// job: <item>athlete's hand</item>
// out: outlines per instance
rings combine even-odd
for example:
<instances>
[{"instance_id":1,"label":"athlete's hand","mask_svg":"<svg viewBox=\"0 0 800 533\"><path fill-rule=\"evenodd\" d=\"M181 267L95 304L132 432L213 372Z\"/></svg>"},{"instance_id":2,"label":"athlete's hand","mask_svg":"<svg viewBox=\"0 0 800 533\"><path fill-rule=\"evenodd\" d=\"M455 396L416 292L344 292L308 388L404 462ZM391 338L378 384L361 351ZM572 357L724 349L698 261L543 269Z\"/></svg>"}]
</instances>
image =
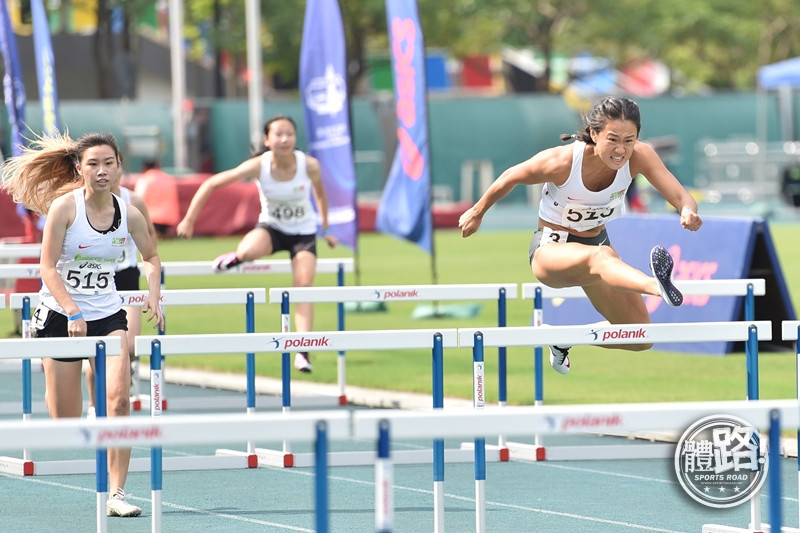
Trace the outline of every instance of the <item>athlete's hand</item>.
<instances>
[{"instance_id":1,"label":"athlete's hand","mask_svg":"<svg viewBox=\"0 0 800 533\"><path fill-rule=\"evenodd\" d=\"M680 221L683 228L692 231L697 231L702 225L702 220L700 216L692 210L688 208L683 208L681 212Z\"/></svg>"},{"instance_id":2,"label":"athlete's hand","mask_svg":"<svg viewBox=\"0 0 800 533\"><path fill-rule=\"evenodd\" d=\"M80 318L76 320L69 320L67 330L69 337L83 337L87 336L87 324L84 318Z\"/></svg>"},{"instance_id":3,"label":"athlete's hand","mask_svg":"<svg viewBox=\"0 0 800 533\"><path fill-rule=\"evenodd\" d=\"M476 213L474 206L462 214L459 219L459 227L462 233L462 237L466 238L475 233L476 233L480 226L482 221L482 216Z\"/></svg>"},{"instance_id":4,"label":"athlete's hand","mask_svg":"<svg viewBox=\"0 0 800 533\"><path fill-rule=\"evenodd\" d=\"M324 238L330 248L334 248L337 246L339 241L337 237L333 234L332 233L328 233L328 234L324 236Z\"/></svg>"},{"instance_id":5,"label":"athlete's hand","mask_svg":"<svg viewBox=\"0 0 800 533\"><path fill-rule=\"evenodd\" d=\"M193 234L194 227L194 223L184 218L176 227L176 232L179 237L188 239L192 238Z\"/></svg>"},{"instance_id":6,"label":"athlete's hand","mask_svg":"<svg viewBox=\"0 0 800 533\"><path fill-rule=\"evenodd\" d=\"M142 307L142 313L148 314L147 318L147 322L153 322L153 329L160 331L164 331L164 319L163 310L160 305L160 294L157 294L150 292Z\"/></svg>"}]
</instances>

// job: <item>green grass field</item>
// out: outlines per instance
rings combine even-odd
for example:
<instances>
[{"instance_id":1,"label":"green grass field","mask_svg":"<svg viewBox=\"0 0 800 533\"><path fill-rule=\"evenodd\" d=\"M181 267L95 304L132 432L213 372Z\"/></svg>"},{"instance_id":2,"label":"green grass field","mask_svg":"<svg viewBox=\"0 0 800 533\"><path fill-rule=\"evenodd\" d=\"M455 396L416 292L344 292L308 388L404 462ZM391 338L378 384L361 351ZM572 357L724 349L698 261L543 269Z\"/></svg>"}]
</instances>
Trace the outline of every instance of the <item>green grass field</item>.
<instances>
[{"instance_id":1,"label":"green grass field","mask_svg":"<svg viewBox=\"0 0 800 533\"><path fill-rule=\"evenodd\" d=\"M572 353L572 371L565 377L552 371L545 360L545 401L550 404L719 400L745 399L746 391L744 354L707 356L651 351L637 353L583 346ZM464 240L456 230L438 230L435 235L436 263L438 283L524 283L534 281L526 261L530 231L484 231ZM415 245L374 232L360 235L357 273L347 274L347 285L432 284L430 256ZM347 384L356 386L429 393L431 389L430 350L402 351L351 352L347 354ZM416 303L389 302L386 312L348 313L345 321L347 330L367 330L425 328L448 328L496 325L496 303L483 301L480 313L475 318L461 319L447 318L411 319ZM168 307L167 334L243 332L245 328L244 306ZM795 357L791 351L760 353L760 389L762 398L787 398L795 396ZM795 309L800 307L800 247L796 246L799 224L777 223L770 226ZM171 240L158 243L162 261L209 260L236 247L238 237L200 238L189 241ZM533 403L533 348L508 348L508 400L511 405ZM290 287L290 275L176 277L167 281L168 289L239 287ZM470 398L472 393L471 352L467 349L445 350L445 396ZM244 373L245 356L213 356L177 357L167 360L168 367L185 366L225 372ZM336 356L334 352L313 353L314 372L310 375L293 372L293 379L336 384ZM256 329L260 332L280 331L280 305L267 304L256 307ZM508 326L526 326L531 319L531 301L508 300L507 315ZM315 308L315 330L337 330L336 304L317 304ZM281 358L274 354L257 355L257 374L279 378ZM497 401L496 356L491 349L487 353L487 400ZM320 257L352 257L348 248L329 249L320 241ZM9 310L0 311L0 330L12 336L13 318ZM336 285L335 275L318 274L317 286Z\"/></svg>"}]
</instances>

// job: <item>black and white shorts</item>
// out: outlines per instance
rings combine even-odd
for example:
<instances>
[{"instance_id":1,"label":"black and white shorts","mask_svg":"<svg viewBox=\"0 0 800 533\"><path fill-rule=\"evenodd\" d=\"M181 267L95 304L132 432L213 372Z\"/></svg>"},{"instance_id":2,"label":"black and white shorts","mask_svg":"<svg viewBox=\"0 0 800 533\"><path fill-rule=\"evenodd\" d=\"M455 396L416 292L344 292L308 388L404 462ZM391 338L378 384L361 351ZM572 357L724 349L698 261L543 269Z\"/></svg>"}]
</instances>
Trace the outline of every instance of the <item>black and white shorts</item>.
<instances>
[{"instance_id":1,"label":"black and white shorts","mask_svg":"<svg viewBox=\"0 0 800 533\"><path fill-rule=\"evenodd\" d=\"M543 237L547 236L545 244L553 242L574 242L582 244L599 246L600 245L611 245L607 232L605 228L596 236L592 237L578 237L562 231L555 231L548 228L540 228L534 233L529 246L529 265L532 261L534 253L542 244ZM566 241L560 240L564 234L566 235Z\"/></svg>"},{"instance_id":2,"label":"black and white shorts","mask_svg":"<svg viewBox=\"0 0 800 533\"><path fill-rule=\"evenodd\" d=\"M316 241L316 234L287 234L273 227L266 223L258 223L255 227L266 230L271 237L273 249L273 253L281 251L289 251L291 260L295 257L299 251L310 251L313 255L317 256Z\"/></svg>"},{"instance_id":3,"label":"black and white shorts","mask_svg":"<svg viewBox=\"0 0 800 533\"><path fill-rule=\"evenodd\" d=\"M120 330L127 331L127 315L125 309L121 309L109 317L102 318L97 320L87 321L87 336L106 336L112 332ZM36 338L51 338L68 337L68 318L64 315L49 309L48 315L45 320L42 328L36 331ZM87 358L53 358L54 360L68 362L80 361Z\"/></svg>"}]
</instances>

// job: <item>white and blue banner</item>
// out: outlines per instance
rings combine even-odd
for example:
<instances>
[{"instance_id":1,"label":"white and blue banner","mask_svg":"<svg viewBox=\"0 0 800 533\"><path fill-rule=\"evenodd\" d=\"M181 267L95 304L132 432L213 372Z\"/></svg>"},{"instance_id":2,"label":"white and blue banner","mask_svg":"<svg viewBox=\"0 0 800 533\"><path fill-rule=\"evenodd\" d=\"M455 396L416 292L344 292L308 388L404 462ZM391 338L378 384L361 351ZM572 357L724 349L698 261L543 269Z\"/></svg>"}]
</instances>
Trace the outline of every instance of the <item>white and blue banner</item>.
<instances>
[{"instance_id":1,"label":"white and blue banner","mask_svg":"<svg viewBox=\"0 0 800 533\"><path fill-rule=\"evenodd\" d=\"M7 107L11 132L10 142L11 146L11 155L15 156L20 154L24 144L24 140L22 136L22 131L25 127L25 110L26 98L24 84L16 44L16 40L13 30L6 2L0 2L0 50L2 54L5 66L5 72L3 80L5 96L5 102Z\"/></svg>"},{"instance_id":2,"label":"white and blue banner","mask_svg":"<svg viewBox=\"0 0 800 533\"><path fill-rule=\"evenodd\" d=\"M42 0L31 0L31 11L38 84L43 116L43 124L42 129L45 136L53 136L59 132L58 103L57 85L55 74L55 63L47 17Z\"/></svg>"},{"instance_id":3,"label":"white and blue banner","mask_svg":"<svg viewBox=\"0 0 800 533\"><path fill-rule=\"evenodd\" d=\"M309 152L319 160L328 203L328 219L331 231L344 244L355 250L357 245L356 184L355 168L351 141L347 87L345 37L338 2L327 0L308 0L305 14L300 63L299 82L305 114L307 143Z\"/></svg>"},{"instance_id":4,"label":"white and blue banner","mask_svg":"<svg viewBox=\"0 0 800 533\"><path fill-rule=\"evenodd\" d=\"M429 144L425 75L425 48L415 0L387 0L386 5L396 102L398 146L376 215L376 229L413 242L433 254L433 225L431 207L431 190Z\"/></svg>"}]
</instances>

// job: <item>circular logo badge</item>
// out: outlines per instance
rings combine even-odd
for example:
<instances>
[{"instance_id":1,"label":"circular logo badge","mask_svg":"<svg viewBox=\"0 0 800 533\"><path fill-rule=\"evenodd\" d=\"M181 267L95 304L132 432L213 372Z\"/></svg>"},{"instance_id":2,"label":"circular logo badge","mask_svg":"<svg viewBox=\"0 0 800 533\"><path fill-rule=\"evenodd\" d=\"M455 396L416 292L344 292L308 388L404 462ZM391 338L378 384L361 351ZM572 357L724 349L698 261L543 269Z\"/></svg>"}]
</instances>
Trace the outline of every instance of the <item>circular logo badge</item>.
<instances>
[{"instance_id":1,"label":"circular logo badge","mask_svg":"<svg viewBox=\"0 0 800 533\"><path fill-rule=\"evenodd\" d=\"M760 488L766 478L768 467L768 458L762 451L759 431L740 418L724 415L713 415L697 421L684 432L677 444L674 463L678 480L686 492L694 499L704 505L717 508L725 508L739 505L749 500Z\"/></svg>"}]
</instances>

